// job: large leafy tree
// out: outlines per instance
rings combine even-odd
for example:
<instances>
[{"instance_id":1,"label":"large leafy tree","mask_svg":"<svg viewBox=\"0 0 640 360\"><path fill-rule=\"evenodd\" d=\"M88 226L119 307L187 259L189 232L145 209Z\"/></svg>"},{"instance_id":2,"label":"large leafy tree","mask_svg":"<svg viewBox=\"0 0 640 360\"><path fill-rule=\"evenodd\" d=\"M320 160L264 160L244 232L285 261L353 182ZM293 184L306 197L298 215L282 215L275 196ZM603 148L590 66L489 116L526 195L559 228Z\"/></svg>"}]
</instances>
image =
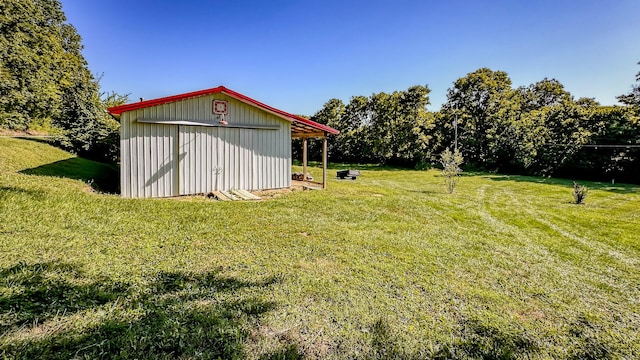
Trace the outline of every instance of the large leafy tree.
<instances>
[{"instance_id":1,"label":"large leafy tree","mask_svg":"<svg viewBox=\"0 0 640 360\"><path fill-rule=\"evenodd\" d=\"M425 86L416 86L403 91L352 97L347 105L336 99L330 100L312 119L339 129L341 133L329 144L332 160L358 163L369 162L422 167L426 163L437 163L437 154L454 145L454 119L458 124L459 135L458 144L465 157L465 162L482 169L531 174L578 176L582 178L638 181L638 150L629 145L640 144L640 123L632 115L633 93L624 99L631 107L603 107L591 98L574 99L559 81L546 78L533 84L513 89L506 73L483 68L457 80L449 91L448 100L438 112L427 111L429 89Z\"/></svg>"},{"instance_id":2,"label":"large leafy tree","mask_svg":"<svg viewBox=\"0 0 640 360\"><path fill-rule=\"evenodd\" d=\"M505 94L499 101L499 107L490 117L491 121L487 131L487 155L483 166L490 169L512 172L525 172L531 165L540 145L539 141L541 132L539 124L529 117L526 111L527 97L518 91L512 91Z\"/></svg>"},{"instance_id":3,"label":"large leafy tree","mask_svg":"<svg viewBox=\"0 0 640 360\"><path fill-rule=\"evenodd\" d=\"M114 161L117 153L115 135L119 125L106 114L106 107L101 100L98 81L93 77L83 56L81 38L75 28L67 23L59 0L3 0L0 4L0 127L18 130L26 130L33 127L62 129L62 134L57 143L85 157Z\"/></svg>"},{"instance_id":4,"label":"large leafy tree","mask_svg":"<svg viewBox=\"0 0 640 360\"><path fill-rule=\"evenodd\" d=\"M582 178L592 178L602 180L614 179L618 181L636 182L640 181L640 149L628 145L640 145L640 123L634 121L630 108L615 106L594 106L582 110L585 124L588 128L591 134L588 145L579 149L564 166L559 169L559 174L566 176L578 176Z\"/></svg>"},{"instance_id":5,"label":"large leafy tree","mask_svg":"<svg viewBox=\"0 0 640 360\"><path fill-rule=\"evenodd\" d=\"M429 116L426 107L429 103L429 90L427 86L414 86L404 91L397 91L389 94L383 92L368 96L353 96L346 105L337 99L330 100L311 119L338 129L340 133L330 142L329 151L331 157L334 161L353 162L371 162L413 166L421 160L425 151L433 136L430 132L433 128L433 118Z\"/></svg>"},{"instance_id":6,"label":"large leafy tree","mask_svg":"<svg viewBox=\"0 0 640 360\"><path fill-rule=\"evenodd\" d=\"M350 162L374 162L378 161L372 155L372 147L370 129L370 121L369 98L362 96L353 96L343 110L341 115L335 124L341 132L335 144L335 148L341 161Z\"/></svg>"},{"instance_id":7,"label":"large leafy tree","mask_svg":"<svg viewBox=\"0 0 640 360\"><path fill-rule=\"evenodd\" d=\"M62 29L65 19L58 0L3 0L0 4L0 126L18 130L25 130L31 125L43 125L60 116L63 92L60 85L65 83L64 75L66 62Z\"/></svg>"},{"instance_id":8,"label":"large leafy tree","mask_svg":"<svg viewBox=\"0 0 640 360\"><path fill-rule=\"evenodd\" d=\"M456 120L458 124L460 147L466 161L482 166L488 166L495 162L491 150L491 142L500 131L496 126L496 116L512 92L511 81L506 72L493 70L486 68L481 68L455 81L453 88L448 89L447 100L443 107L443 111L451 121Z\"/></svg>"},{"instance_id":9,"label":"large leafy tree","mask_svg":"<svg viewBox=\"0 0 640 360\"><path fill-rule=\"evenodd\" d=\"M339 99L334 98L325 103L322 109L312 116L310 119L316 122L327 125L339 130L340 134L335 137L332 141L328 143L328 151L329 155L333 160L340 161L342 160L346 140L345 127L342 123L342 116L345 106L343 102ZM319 155L320 149L315 149L316 146L313 146L313 149L310 148L310 154L314 154ZM312 143L309 145L316 145Z\"/></svg>"},{"instance_id":10,"label":"large leafy tree","mask_svg":"<svg viewBox=\"0 0 640 360\"><path fill-rule=\"evenodd\" d=\"M631 91L627 94L621 95L616 98L621 102L626 105L633 107L637 114L640 116L640 70L636 75L636 81L638 84L633 85ZM638 64L640 65L640 61Z\"/></svg>"},{"instance_id":11,"label":"large leafy tree","mask_svg":"<svg viewBox=\"0 0 640 360\"><path fill-rule=\"evenodd\" d=\"M390 164L415 165L422 153L420 146L417 146L418 142L426 140L420 126L426 124L427 106L430 102L429 96L430 90L427 86L415 85L404 91L397 91L390 94L380 93L372 95L370 99L371 121L371 136L373 140L373 150L377 157Z\"/></svg>"},{"instance_id":12,"label":"large leafy tree","mask_svg":"<svg viewBox=\"0 0 640 360\"><path fill-rule=\"evenodd\" d=\"M585 144L589 143L592 133L586 121L584 109L572 102L565 102L559 105L548 106L532 111L526 115L533 127L537 130L536 134L538 142L534 162L532 169L533 173L550 175L555 173L560 167L565 165Z\"/></svg>"},{"instance_id":13,"label":"large leafy tree","mask_svg":"<svg viewBox=\"0 0 640 360\"><path fill-rule=\"evenodd\" d=\"M522 111L527 112L534 110L538 110L544 107L560 105L573 99L571 95L558 80L546 78L528 86L519 88L516 90L522 95Z\"/></svg>"},{"instance_id":14,"label":"large leafy tree","mask_svg":"<svg viewBox=\"0 0 640 360\"><path fill-rule=\"evenodd\" d=\"M501 99L501 105L494 118L495 125L490 129L499 131L493 131L490 135L493 141L489 143L491 151L495 156L496 168L503 171L530 172L534 170L537 165L535 159L549 151L549 144L544 142L549 136L545 109L560 108L564 106L573 106L573 97L558 80L546 78L528 86L516 89L507 96ZM563 131L559 128L554 130Z\"/></svg>"},{"instance_id":15,"label":"large leafy tree","mask_svg":"<svg viewBox=\"0 0 640 360\"><path fill-rule=\"evenodd\" d=\"M307 115L298 115L310 119L316 122L327 125L340 130L341 132L337 137L333 137L332 141L328 142L328 153L330 158L335 161L342 161L339 148L343 141L337 141L338 138L343 136L342 130L339 125L340 121L345 105L340 99L331 99L324 104L323 108L311 117ZM317 139L312 138L307 142L308 160L318 161L322 161L322 142ZM293 159L302 159L302 139L292 139L292 155Z\"/></svg>"}]
</instances>

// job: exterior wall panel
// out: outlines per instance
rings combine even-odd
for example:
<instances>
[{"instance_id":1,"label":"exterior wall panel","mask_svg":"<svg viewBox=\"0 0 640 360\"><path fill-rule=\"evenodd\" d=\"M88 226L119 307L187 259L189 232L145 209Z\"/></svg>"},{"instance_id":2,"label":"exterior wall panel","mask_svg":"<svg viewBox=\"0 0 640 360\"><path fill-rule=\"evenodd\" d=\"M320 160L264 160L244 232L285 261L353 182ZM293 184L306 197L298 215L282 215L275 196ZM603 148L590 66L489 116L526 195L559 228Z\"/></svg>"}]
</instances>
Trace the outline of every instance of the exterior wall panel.
<instances>
[{"instance_id":1,"label":"exterior wall panel","mask_svg":"<svg viewBox=\"0 0 640 360\"><path fill-rule=\"evenodd\" d=\"M153 116L154 109L143 109L123 114L121 118L121 190L122 196L131 198L169 196L177 195L176 187L177 183L176 170L174 162L174 145L177 134L177 126L173 125L143 124L135 121L138 116Z\"/></svg>"}]
</instances>

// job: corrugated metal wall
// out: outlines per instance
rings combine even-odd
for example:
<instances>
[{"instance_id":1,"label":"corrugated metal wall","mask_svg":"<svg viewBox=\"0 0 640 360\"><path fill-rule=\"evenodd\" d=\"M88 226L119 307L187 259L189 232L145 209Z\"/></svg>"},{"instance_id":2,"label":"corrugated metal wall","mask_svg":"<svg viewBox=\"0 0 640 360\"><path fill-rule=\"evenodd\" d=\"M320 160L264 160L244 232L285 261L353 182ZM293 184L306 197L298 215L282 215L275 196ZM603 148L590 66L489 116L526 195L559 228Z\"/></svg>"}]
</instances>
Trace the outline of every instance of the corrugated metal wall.
<instances>
[{"instance_id":1,"label":"corrugated metal wall","mask_svg":"<svg viewBox=\"0 0 640 360\"><path fill-rule=\"evenodd\" d=\"M215 190L245 189L251 190L289 187L291 182L291 127L289 122L264 111L248 105L222 94L215 94L123 113L121 119L121 191L123 197L162 197L203 193ZM137 119L152 120L195 121L218 125L218 120L212 113L212 99L221 99L229 101L229 113L225 119L232 125L252 125L273 126L277 129L264 129L174 125L141 123Z\"/></svg>"}]
</instances>

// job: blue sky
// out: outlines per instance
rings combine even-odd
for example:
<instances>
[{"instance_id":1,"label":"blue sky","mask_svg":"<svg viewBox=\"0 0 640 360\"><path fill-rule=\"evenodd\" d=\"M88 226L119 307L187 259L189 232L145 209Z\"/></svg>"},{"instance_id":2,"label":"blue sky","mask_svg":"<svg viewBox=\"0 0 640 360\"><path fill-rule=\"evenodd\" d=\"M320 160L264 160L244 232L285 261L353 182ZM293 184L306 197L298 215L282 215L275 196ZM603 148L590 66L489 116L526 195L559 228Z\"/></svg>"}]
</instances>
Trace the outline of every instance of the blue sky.
<instances>
[{"instance_id":1,"label":"blue sky","mask_svg":"<svg viewBox=\"0 0 640 360\"><path fill-rule=\"evenodd\" d=\"M217 1L113 0L105 1L61 0L69 22L75 26L83 39L85 57L93 73L102 75L102 90L130 94L130 100L149 99L209 88L222 85L275 107L295 114L312 115L333 97L348 101L351 96L403 90L413 85L428 85L431 90L429 110L438 110L454 80L481 67L507 71L515 87L533 83L546 77L558 79L575 97L593 97L604 105L616 104L615 96L628 92L640 67L640 0L593 1L589 0L419 1L332 1Z\"/></svg>"}]
</instances>

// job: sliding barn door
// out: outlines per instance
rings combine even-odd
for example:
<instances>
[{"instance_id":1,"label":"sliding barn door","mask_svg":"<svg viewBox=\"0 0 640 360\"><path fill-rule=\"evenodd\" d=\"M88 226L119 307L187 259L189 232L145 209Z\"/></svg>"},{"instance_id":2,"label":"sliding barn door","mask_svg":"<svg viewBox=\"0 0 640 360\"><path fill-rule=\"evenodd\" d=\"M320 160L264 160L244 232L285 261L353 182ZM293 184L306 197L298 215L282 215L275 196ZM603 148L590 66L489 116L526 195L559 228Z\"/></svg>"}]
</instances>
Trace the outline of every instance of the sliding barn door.
<instances>
[{"instance_id":1,"label":"sliding barn door","mask_svg":"<svg viewBox=\"0 0 640 360\"><path fill-rule=\"evenodd\" d=\"M179 183L179 189L180 195L184 195L205 193L219 189L219 181L221 170L219 165L220 161L220 155L217 150L219 146L218 128L194 126L180 126L179 137L179 172L180 176Z\"/></svg>"}]
</instances>

